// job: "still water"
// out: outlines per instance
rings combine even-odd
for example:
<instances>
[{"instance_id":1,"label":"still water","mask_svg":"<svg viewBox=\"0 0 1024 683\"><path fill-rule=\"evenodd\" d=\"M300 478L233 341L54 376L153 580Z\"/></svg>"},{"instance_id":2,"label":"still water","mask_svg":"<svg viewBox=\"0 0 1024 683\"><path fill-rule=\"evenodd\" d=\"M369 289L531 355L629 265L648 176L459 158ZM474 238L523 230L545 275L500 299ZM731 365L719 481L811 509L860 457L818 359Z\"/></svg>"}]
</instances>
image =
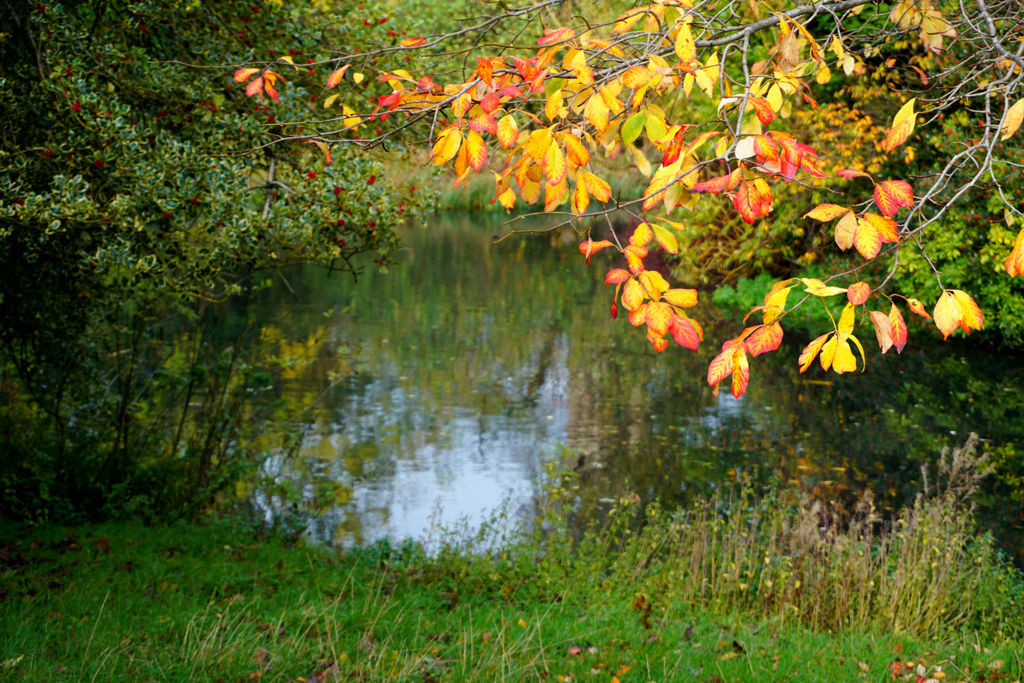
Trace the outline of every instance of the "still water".
<instances>
[{"instance_id":1,"label":"still water","mask_svg":"<svg viewBox=\"0 0 1024 683\"><path fill-rule=\"evenodd\" d=\"M575 469L581 486L581 504L599 508L604 501L629 494L674 505L742 477L799 486L823 498L851 502L869 487L882 504L899 504L917 491L920 463L934 461L943 445L961 445L970 431L979 432L1005 473L1017 471L1017 443L1024 444L1024 362L939 342L936 331L911 320L911 343L901 356L881 356L869 348L868 371L849 376L824 375L817 366L800 376L795 360L806 338L789 331L780 351L752 360L751 387L742 399L712 395L704 380L707 364L723 340L741 330L741 314L718 312L703 303L694 316L705 323L706 340L698 354L673 345L659 355L626 320L608 321L612 290L602 282L612 256L585 265L573 242L552 234L519 235L494 245L503 225L485 216L438 217L428 228L407 229L402 264L383 274L369 268L358 277L312 269L276 277L257 295L253 309L263 342L278 350L280 394L304 409L290 448L272 446L263 471L280 487L259 492L255 499L268 519L296 510L319 509L319 516L303 518L312 538L341 545L367 543L382 537L431 539L440 525L475 527L505 501L509 518L527 517L548 468ZM1003 530L1020 527L1021 493L1004 477L987 492L989 504L998 499ZM860 334L867 348L873 334Z\"/></svg>"}]
</instances>

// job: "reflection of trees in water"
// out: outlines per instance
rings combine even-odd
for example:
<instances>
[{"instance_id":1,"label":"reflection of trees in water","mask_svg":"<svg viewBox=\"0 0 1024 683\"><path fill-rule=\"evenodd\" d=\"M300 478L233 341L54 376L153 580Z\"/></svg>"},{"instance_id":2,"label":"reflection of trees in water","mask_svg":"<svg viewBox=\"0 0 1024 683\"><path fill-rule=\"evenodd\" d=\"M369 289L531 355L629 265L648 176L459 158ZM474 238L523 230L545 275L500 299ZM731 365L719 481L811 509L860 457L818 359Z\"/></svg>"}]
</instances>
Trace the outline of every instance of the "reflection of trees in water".
<instances>
[{"instance_id":1,"label":"reflection of trees in water","mask_svg":"<svg viewBox=\"0 0 1024 683\"><path fill-rule=\"evenodd\" d=\"M535 481L543 460L557 456L557 443L567 446L566 467L585 457L579 474L584 503L636 491L644 499L676 503L742 476L800 486L826 499L853 501L866 486L890 504L907 499L922 461L932 460L954 432L979 431L995 443L1009 444L1003 467L1015 467L1014 443L1022 442L1020 363L993 369L988 356L945 356L946 349L906 350L903 356L873 359L867 373L820 381L817 367L800 376L793 360L801 344L790 331L781 351L754 360L752 385L741 402L725 394L714 398L701 380L716 349L708 342L697 355L677 348L656 356L627 322L606 323L610 293L601 284L603 266L582 267L574 249L553 250L546 238L510 240L494 252L489 239L494 230L455 225L409 235L409 262L384 276L367 273L356 283L339 283L316 271L289 278L298 297L263 291L266 316L282 336L304 341L310 362L281 369L277 391L314 401L334 375L338 381L307 416L302 457L293 464L295 473L336 482L335 498L307 486L308 496L329 502L318 533L335 532L362 541L388 527L404 499L423 492L395 490L393 482L423 482L423 487L452 483L466 468L517 481ZM734 320L721 332L712 312L704 311L708 340L729 337ZM333 307L339 314L325 323L322 311ZM277 342L284 356L302 351ZM519 468L499 472L501 463Z\"/></svg>"}]
</instances>

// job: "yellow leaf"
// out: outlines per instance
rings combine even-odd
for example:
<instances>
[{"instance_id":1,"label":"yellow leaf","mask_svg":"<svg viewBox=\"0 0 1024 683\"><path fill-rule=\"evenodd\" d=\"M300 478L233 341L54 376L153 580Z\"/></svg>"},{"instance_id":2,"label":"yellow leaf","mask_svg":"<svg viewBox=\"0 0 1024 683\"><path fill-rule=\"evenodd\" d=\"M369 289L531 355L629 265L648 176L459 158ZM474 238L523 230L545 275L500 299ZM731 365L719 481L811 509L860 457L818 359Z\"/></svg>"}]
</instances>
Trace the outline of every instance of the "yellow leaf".
<instances>
[{"instance_id":1,"label":"yellow leaf","mask_svg":"<svg viewBox=\"0 0 1024 683\"><path fill-rule=\"evenodd\" d=\"M655 238L664 251L674 254L678 253L678 241L675 235L667 229L657 224L651 224Z\"/></svg>"},{"instance_id":2,"label":"yellow leaf","mask_svg":"<svg viewBox=\"0 0 1024 683\"><path fill-rule=\"evenodd\" d=\"M552 135L550 130L546 129L537 129L531 133L526 143L524 151L527 155L535 160L540 161L544 159L548 149L552 142Z\"/></svg>"},{"instance_id":3,"label":"yellow leaf","mask_svg":"<svg viewBox=\"0 0 1024 683\"><path fill-rule=\"evenodd\" d=\"M577 181L571 201L573 211L578 215L584 215L588 207L590 199L583 174L577 175Z\"/></svg>"},{"instance_id":4,"label":"yellow leaf","mask_svg":"<svg viewBox=\"0 0 1024 683\"><path fill-rule=\"evenodd\" d=\"M1010 138L1020 127L1024 119L1024 97L1008 108L1005 114L1002 126L1002 141Z\"/></svg>"},{"instance_id":5,"label":"yellow leaf","mask_svg":"<svg viewBox=\"0 0 1024 683\"><path fill-rule=\"evenodd\" d=\"M497 135L499 143L506 150L515 145L518 140L518 126L512 114L508 114L498 121L498 131Z\"/></svg>"},{"instance_id":6,"label":"yellow leaf","mask_svg":"<svg viewBox=\"0 0 1024 683\"><path fill-rule=\"evenodd\" d=\"M849 302L844 308L837 325L837 330L846 333L852 333L855 321L855 305Z\"/></svg>"},{"instance_id":7,"label":"yellow leaf","mask_svg":"<svg viewBox=\"0 0 1024 683\"><path fill-rule=\"evenodd\" d=\"M463 139L461 132L454 128L441 132L433 147L432 156L435 165L439 166L451 160L459 152Z\"/></svg>"},{"instance_id":8,"label":"yellow leaf","mask_svg":"<svg viewBox=\"0 0 1024 683\"><path fill-rule=\"evenodd\" d=\"M696 45L688 23L682 23L676 38L674 47L676 55L678 56L684 68L689 69L696 58Z\"/></svg>"},{"instance_id":9,"label":"yellow leaf","mask_svg":"<svg viewBox=\"0 0 1024 683\"><path fill-rule=\"evenodd\" d=\"M364 79L364 74L360 72L354 72L352 75L353 83L357 84L361 83Z\"/></svg>"},{"instance_id":10,"label":"yellow leaf","mask_svg":"<svg viewBox=\"0 0 1024 683\"><path fill-rule=\"evenodd\" d=\"M905 103L897 113L883 143L883 147L884 151L889 152L905 142L914 129L916 119L916 115L914 111L914 105L917 98L912 98Z\"/></svg>"},{"instance_id":11,"label":"yellow leaf","mask_svg":"<svg viewBox=\"0 0 1024 683\"><path fill-rule=\"evenodd\" d=\"M838 246L844 250L848 249L853 246L858 224L858 220L855 214L851 212L846 212L836 224L835 233L835 240Z\"/></svg>"},{"instance_id":12,"label":"yellow leaf","mask_svg":"<svg viewBox=\"0 0 1024 683\"><path fill-rule=\"evenodd\" d=\"M610 186L606 181L592 173L588 172L583 172L590 195L602 203L609 202L611 194Z\"/></svg>"},{"instance_id":13,"label":"yellow leaf","mask_svg":"<svg viewBox=\"0 0 1024 683\"><path fill-rule=\"evenodd\" d=\"M567 166L565 156L557 142L549 145L544 158L544 171L549 185L558 185L565 179L567 171Z\"/></svg>"}]
</instances>

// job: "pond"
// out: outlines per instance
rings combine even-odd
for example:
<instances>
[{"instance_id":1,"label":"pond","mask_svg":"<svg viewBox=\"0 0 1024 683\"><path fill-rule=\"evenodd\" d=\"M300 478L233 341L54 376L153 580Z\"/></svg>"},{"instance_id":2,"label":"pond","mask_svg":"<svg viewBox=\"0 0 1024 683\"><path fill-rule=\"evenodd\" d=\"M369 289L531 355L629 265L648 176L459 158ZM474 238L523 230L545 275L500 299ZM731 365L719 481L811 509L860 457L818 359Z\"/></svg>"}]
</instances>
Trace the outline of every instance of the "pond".
<instances>
[{"instance_id":1,"label":"pond","mask_svg":"<svg viewBox=\"0 0 1024 683\"><path fill-rule=\"evenodd\" d=\"M780 351L753 359L750 390L740 399L712 394L703 377L722 340L740 330L742 313L721 313L703 303L694 316L705 322L706 340L697 354L673 345L659 355L626 320L608 321L612 290L602 283L610 259L602 252L589 267L566 235L528 234L493 243L503 224L488 215L439 216L429 227L405 230L402 264L383 274L369 268L358 277L311 269L277 276L253 298L251 312L263 338L282 359L277 392L306 407L294 449L271 451L263 472L293 492L291 501L267 489L255 498L268 520L295 508L295 497L322 514L304 520L309 534L320 541L344 545L370 542L380 537L429 539L436 529L463 520L471 530L506 500L510 518L526 515L550 468L576 471L582 505L596 507L626 494L673 505L743 477L798 486L824 498L853 502L868 488L884 506L906 502L919 488L921 463L934 461L942 447L962 445L971 430L979 433L1003 472L986 493L989 509L998 511L1000 533L1016 538L1023 508L1016 444L1024 443L1024 364L1019 357L993 354L969 345L943 344L932 327L911 320L911 343L900 356L869 351L867 372L838 377L813 368L801 376L795 360L807 337L788 331Z\"/></svg>"}]
</instances>

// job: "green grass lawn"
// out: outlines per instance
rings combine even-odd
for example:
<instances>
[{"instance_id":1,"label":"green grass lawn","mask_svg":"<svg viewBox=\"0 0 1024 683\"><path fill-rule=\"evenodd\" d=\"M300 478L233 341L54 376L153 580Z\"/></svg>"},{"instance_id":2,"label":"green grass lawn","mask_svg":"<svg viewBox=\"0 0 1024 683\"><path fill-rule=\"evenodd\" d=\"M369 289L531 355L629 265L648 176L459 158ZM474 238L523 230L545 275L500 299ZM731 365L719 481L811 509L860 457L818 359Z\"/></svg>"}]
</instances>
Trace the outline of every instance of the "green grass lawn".
<instances>
[{"instance_id":1,"label":"green grass lawn","mask_svg":"<svg viewBox=\"0 0 1024 683\"><path fill-rule=\"evenodd\" d=\"M722 505L695 506L685 517L622 503L606 525L572 541L566 532L539 531L496 552L456 542L429 556L414 543L335 551L222 522L150 526L122 522L76 528L0 526L0 679L31 681L324 681L328 680L631 681L1017 681L1022 674L1021 613L1014 597L1021 575L998 560L981 570L988 543L953 559L955 582L938 572L933 560L919 568L906 559L912 539L872 542L874 561L893 577L889 594L841 583L863 566L841 554L857 524L815 551L816 560L799 570L793 543L784 547L772 520L789 520L789 535L799 535L800 506L738 498L744 513L739 524L700 512ZM916 516L947 527L928 526L926 534L966 534L961 514L929 519L925 505ZM948 620L911 619L912 614L878 607L891 598L950 616ZM781 574L771 569L785 555L795 577L788 593L777 589ZM917 594L907 574L932 571ZM934 597L928 591L935 585L958 586L954 595ZM700 559L707 568L696 574L683 570ZM695 533L709 540L698 555ZM819 584L814 575L840 577ZM742 551L750 556L730 570ZM870 599L870 611L854 603Z\"/></svg>"}]
</instances>

